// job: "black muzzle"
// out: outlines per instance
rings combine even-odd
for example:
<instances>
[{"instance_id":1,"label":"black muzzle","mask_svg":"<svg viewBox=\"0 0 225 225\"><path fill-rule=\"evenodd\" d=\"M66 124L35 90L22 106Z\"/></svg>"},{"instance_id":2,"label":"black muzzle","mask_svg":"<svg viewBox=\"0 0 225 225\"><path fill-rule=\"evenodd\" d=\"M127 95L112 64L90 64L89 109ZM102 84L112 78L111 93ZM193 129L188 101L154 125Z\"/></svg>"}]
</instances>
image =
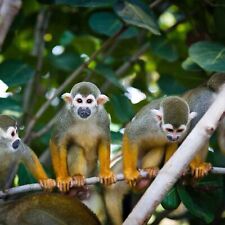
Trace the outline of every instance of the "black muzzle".
<instances>
[{"instance_id":1,"label":"black muzzle","mask_svg":"<svg viewBox=\"0 0 225 225\"><path fill-rule=\"evenodd\" d=\"M15 140L12 144L13 149L17 149L19 147L20 143L20 139L16 139L18 140Z\"/></svg>"},{"instance_id":2,"label":"black muzzle","mask_svg":"<svg viewBox=\"0 0 225 225\"><path fill-rule=\"evenodd\" d=\"M87 106L86 108L80 107L78 110L78 115L82 118L86 118L90 116L91 115L91 111Z\"/></svg>"}]
</instances>

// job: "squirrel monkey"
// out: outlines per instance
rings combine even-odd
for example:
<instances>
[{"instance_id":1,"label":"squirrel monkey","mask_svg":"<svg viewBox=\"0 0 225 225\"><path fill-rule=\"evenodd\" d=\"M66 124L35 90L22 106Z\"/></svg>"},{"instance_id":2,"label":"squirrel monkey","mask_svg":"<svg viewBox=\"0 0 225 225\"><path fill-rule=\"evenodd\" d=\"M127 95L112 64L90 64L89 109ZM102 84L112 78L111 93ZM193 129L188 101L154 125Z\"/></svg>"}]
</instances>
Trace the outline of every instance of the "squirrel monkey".
<instances>
[{"instance_id":1,"label":"squirrel monkey","mask_svg":"<svg viewBox=\"0 0 225 225\"><path fill-rule=\"evenodd\" d=\"M50 148L53 166L56 176L57 187L63 192L69 191L72 180L79 186L84 186L86 176L92 176L95 174L97 166L97 161L99 158L100 170L100 182L107 185L111 184L115 182L115 176L110 169L110 130L109 125L110 123L108 115L103 106L108 100L107 96L100 93L100 90L93 83L87 82L81 82L73 86L70 93L64 93L62 97L66 103L66 105L58 118L54 132L50 141Z\"/></svg>"},{"instance_id":2,"label":"squirrel monkey","mask_svg":"<svg viewBox=\"0 0 225 225\"><path fill-rule=\"evenodd\" d=\"M158 171L158 167L166 151L165 160L168 160L172 154L176 151L178 142L181 141L188 129L190 121L196 116L196 112L191 112L186 101L176 96L171 96L152 101L139 111L132 121L126 126L123 137L122 149L123 155L123 169L126 181L132 186L134 187L139 176L139 173L137 169L138 165L138 160L142 157L142 167L148 172L150 177L154 177Z\"/></svg>"},{"instance_id":3,"label":"squirrel monkey","mask_svg":"<svg viewBox=\"0 0 225 225\"><path fill-rule=\"evenodd\" d=\"M64 224L83 225L101 225L95 214L90 211L85 205L81 203L78 199L63 195L54 193L37 193L35 194L30 194L24 197L3 204L0 208L0 224L9 225L29 225L60 225Z\"/></svg>"},{"instance_id":4,"label":"squirrel monkey","mask_svg":"<svg viewBox=\"0 0 225 225\"><path fill-rule=\"evenodd\" d=\"M209 79L206 83L198 87L188 91L182 96L187 102L190 108L190 110L197 112L197 116L191 121L190 126L189 132L190 132L202 117L214 101L220 88L224 83L225 85L225 73L214 73ZM204 146L200 149L198 153L191 162L190 164L190 168L193 176L198 179L203 177L208 174L212 167L210 163L208 163L204 162L207 155L208 150L209 142L206 142ZM224 124L223 121L220 124L220 130L219 134L221 135L221 131L224 129L225 123ZM221 139L220 142L221 144Z\"/></svg>"},{"instance_id":5,"label":"squirrel monkey","mask_svg":"<svg viewBox=\"0 0 225 225\"><path fill-rule=\"evenodd\" d=\"M6 115L0 115L0 188L4 190L9 188L12 182L14 174L20 162L22 162L39 182L42 188L51 190L55 186L55 182L53 179L49 179L46 174L43 168L34 152L27 146L22 142L18 135L17 122L12 118Z\"/></svg>"}]
</instances>

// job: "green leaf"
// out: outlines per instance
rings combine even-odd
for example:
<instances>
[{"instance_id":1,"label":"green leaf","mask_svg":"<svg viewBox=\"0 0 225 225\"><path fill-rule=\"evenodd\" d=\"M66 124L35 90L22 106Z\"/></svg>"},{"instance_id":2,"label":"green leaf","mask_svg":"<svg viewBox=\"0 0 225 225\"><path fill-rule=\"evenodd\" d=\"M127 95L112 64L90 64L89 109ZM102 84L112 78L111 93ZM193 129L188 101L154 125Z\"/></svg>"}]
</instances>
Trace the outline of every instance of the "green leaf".
<instances>
[{"instance_id":1,"label":"green leaf","mask_svg":"<svg viewBox=\"0 0 225 225\"><path fill-rule=\"evenodd\" d=\"M168 210L176 209L180 204L181 201L177 192L176 187L176 186L172 188L167 194L161 203L162 207Z\"/></svg>"},{"instance_id":2,"label":"green leaf","mask_svg":"<svg viewBox=\"0 0 225 225\"><path fill-rule=\"evenodd\" d=\"M115 0L83 0L37 0L41 3L48 4L64 4L73 6L78 7L101 7L112 6L115 2Z\"/></svg>"},{"instance_id":3,"label":"green leaf","mask_svg":"<svg viewBox=\"0 0 225 225\"><path fill-rule=\"evenodd\" d=\"M175 61L178 59L178 54L176 49L174 45L170 44L168 39L164 37L157 37L153 36L150 41L150 48L153 54L157 55L157 56L166 60L170 62L174 62Z\"/></svg>"},{"instance_id":4,"label":"green leaf","mask_svg":"<svg viewBox=\"0 0 225 225\"><path fill-rule=\"evenodd\" d=\"M225 72L225 46L219 43L204 41L200 42L198 42L192 45L189 49L189 54L190 58L202 68L207 71L214 72Z\"/></svg>"},{"instance_id":5,"label":"green leaf","mask_svg":"<svg viewBox=\"0 0 225 225\"><path fill-rule=\"evenodd\" d=\"M105 78L107 80L112 84L114 85L122 90L124 90L124 88L121 84L116 76L116 75L112 69L102 64L98 64L96 67L95 71L101 76Z\"/></svg>"},{"instance_id":6,"label":"green leaf","mask_svg":"<svg viewBox=\"0 0 225 225\"><path fill-rule=\"evenodd\" d=\"M190 212L190 213L199 218L203 220L207 223L209 223L213 221L215 217L215 215L218 211L220 207L222 207L224 195L223 191L224 187L223 182L223 178L218 176L209 175L200 182L193 187L180 185L177 186L177 190L180 198L183 203Z\"/></svg>"},{"instance_id":7,"label":"green leaf","mask_svg":"<svg viewBox=\"0 0 225 225\"><path fill-rule=\"evenodd\" d=\"M132 118L134 114L133 111L132 104L128 98L126 96L122 95L112 95L110 98L110 103L112 106L113 112L114 112L116 117L119 122L123 123L127 123Z\"/></svg>"},{"instance_id":8,"label":"green leaf","mask_svg":"<svg viewBox=\"0 0 225 225\"><path fill-rule=\"evenodd\" d=\"M10 98L5 98L7 99L0 98L0 113L2 113L6 110L14 111L16 112L20 112L21 114L22 110L21 105L16 101Z\"/></svg>"},{"instance_id":9,"label":"green leaf","mask_svg":"<svg viewBox=\"0 0 225 225\"><path fill-rule=\"evenodd\" d=\"M29 65L20 61L14 60L7 60L0 64L0 79L4 81L8 86L15 86L25 84L31 79L35 72L34 71Z\"/></svg>"},{"instance_id":10,"label":"green leaf","mask_svg":"<svg viewBox=\"0 0 225 225\"><path fill-rule=\"evenodd\" d=\"M159 29L152 12L147 5L137 0L122 1L120 0L115 4L114 9L118 15L122 18L122 20L128 24L147 29L148 30L152 33L157 35L161 34L160 33Z\"/></svg>"},{"instance_id":11,"label":"green leaf","mask_svg":"<svg viewBox=\"0 0 225 225\"><path fill-rule=\"evenodd\" d=\"M67 72L71 72L79 66L82 62L82 60L79 55L73 52L69 51L68 51L66 52L65 52L60 55L52 55L52 53L49 57L50 61L54 67L63 71Z\"/></svg>"},{"instance_id":12,"label":"green leaf","mask_svg":"<svg viewBox=\"0 0 225 225\"><path fill-rule=\"evenodd\" d=\"M97 13L93 13L89 19L89 24L92 30L96 32L96 33L103 34L107 36L111 36L118 32L121 28L122 28L123 24L114 13L108 12L95 12ZM132 27L130 27L119 37L123 39L130 38L134 37L138 35L138 31L136 28Z\"/></svg>"},{"instance_id":13,"label":"green leaf","mask_svg":"<svg viewBox=\"0 0 225 225\"><path fill-rule=\"evenodd\" d=\"M197 64L189 57L184 61L183 60L182 67L183 69L189 71L198 72L202 71L201 67L197 66L199 65Z\"/></svg>"},{"instance_id":14,"label":"green leaf","mask_svg":"<svg viewBox=\"0 0 225 225\"><path fill-rule=\"evenodd\" d=\"M117 132L111 131L111 135L113 144L117 144L115 143L120 144L121 144L122 136L121 132Z\"/></svg>"}]
</instances>

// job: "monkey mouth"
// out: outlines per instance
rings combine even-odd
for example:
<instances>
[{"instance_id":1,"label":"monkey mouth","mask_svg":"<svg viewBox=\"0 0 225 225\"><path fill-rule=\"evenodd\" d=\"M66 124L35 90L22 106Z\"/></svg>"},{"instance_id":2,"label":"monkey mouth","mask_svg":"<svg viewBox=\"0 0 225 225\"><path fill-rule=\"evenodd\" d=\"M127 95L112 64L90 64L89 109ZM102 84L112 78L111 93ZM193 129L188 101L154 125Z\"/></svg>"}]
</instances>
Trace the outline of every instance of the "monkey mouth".
<instances>
[{"instance_id":1,"label":"monkey mouth","mask_svg":"<svg viewBox=\"0 0 225 225\"><path fill-rule=\"evenodd\" d=\"M85 108L81 107L78 109L78 115L83 119L84 119L88 118L91 114L91 110L89 108Z\"/></svg>"},{"instance_id":2,"label":"monkey mouth","mask_svg":"<svg viewBox=\"0 0 225 225\"><path fill-rule=\"evenodd\" d=\"M174 137L176 138L169 136L167 136L168 141L173 142L177 142L179 139L179 137Z\"/></svg>"}]
</instances>

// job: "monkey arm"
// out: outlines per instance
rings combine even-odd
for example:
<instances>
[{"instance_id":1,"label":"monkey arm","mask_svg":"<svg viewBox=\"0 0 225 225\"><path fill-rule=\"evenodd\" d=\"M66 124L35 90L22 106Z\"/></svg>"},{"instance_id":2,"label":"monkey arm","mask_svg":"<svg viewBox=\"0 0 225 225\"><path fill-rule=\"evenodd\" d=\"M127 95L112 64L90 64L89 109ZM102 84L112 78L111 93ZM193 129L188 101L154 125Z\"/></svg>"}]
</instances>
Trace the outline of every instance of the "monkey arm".
<instances>
[{"instance_id":1,"label":"monkey arm","mask_svg":"<svg viewBox=\"0 0 225 225\"><path fill-rule=\"evenodd\" d=\"M109 185L113 183L115 183L116 179L114 174L113 173L110 169L110 142L107 140L100 140L98 154L100 166L100 182L104 184Z\"/></svg>"},{"instance_id":2,"label":"monkey arm","mask_svg":"<svg viewBox=\"0 0 225 225\"><path fill-rule=\"evenodd\" d=\"M137 169L138 153L138 147L136 144L132 144L126 134L125 134L123 138L122 153L123 151L123 168L125 177L130 186L134 186L135 185L139 175L139 173Z\"/></svg>"},{"instance_id":3,"label":"monkey arm","mask_svg":"<svg viewBox=\"0 0 225 225\"><path fill-rule=\"evenodd\" d=\"M69 175L68 173L67 162L67 150L65 146L66 146L65 144L61 144L61 145L59 148L56 144L54 139L53 139L51 140L50 141L50 147L52 162L54 170L56 174L57 186L58 187L60 191L64 192L68 191L71 185L72 179Z\"/></svg>"},{"instance_id":4,"label":"monkey arm","mask_svg":"<svg viewBox=\"0 0 225 225\"><path fill-rule=\"evenodd\" d=\"M48 177L43 168L38 158L34 152L29 148L28 147L21 143L23 145L22 156L22 161L27 168L32 174L39 182L42 187L42 188L46 189L51 190L53 189L55 185L55 181L52 179L48 178Z\"/></svg>"},{"instance_id":5,"label":"monkey arm","mask_svg":"<svg viewBox=\"0 0 225 225\"><path fill-rule=\"evenodd\" d=\"M167 162L175 152L177 150L178 146L178 144L176 143L171 143L166 146L165 155L165 162Z\"/></svg>"}]
</instances>

